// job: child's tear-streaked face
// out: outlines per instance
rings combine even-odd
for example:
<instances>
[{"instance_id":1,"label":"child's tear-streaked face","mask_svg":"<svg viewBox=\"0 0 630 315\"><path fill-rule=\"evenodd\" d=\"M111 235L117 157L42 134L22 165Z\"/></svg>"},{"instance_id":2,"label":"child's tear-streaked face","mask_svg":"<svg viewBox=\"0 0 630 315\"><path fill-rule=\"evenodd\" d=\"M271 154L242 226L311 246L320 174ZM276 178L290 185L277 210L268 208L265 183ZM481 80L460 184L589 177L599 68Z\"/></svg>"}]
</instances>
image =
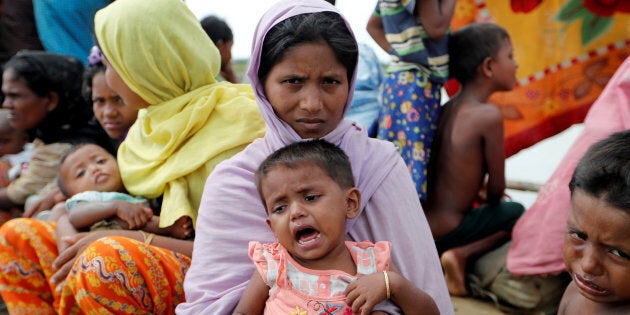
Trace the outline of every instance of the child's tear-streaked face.
<instances>
[{"instance_id":1,"label":"child's tear-streaked face","mask_svg":"<svg viewBox=\"0 0 630 315\"><path fill-rule=\"evenodd\" d=\"M571 200L572 208L567 219L567 231L564 244L564 261L567 269L580 293L585 297L595 302L603 303L630 302L630 213L609 204L602 198L597 198L577 188L573 192Z\"/></svg>"}]
</instances>

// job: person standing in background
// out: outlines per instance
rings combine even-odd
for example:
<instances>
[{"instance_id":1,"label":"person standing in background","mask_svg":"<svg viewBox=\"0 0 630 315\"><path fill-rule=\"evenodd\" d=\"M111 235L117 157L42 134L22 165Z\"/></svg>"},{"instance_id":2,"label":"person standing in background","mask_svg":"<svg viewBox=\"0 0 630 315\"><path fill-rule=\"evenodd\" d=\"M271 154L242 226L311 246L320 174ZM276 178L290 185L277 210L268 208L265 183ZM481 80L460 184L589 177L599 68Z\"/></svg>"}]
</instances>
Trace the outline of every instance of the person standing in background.
<instances>
[{"instance_id":1,"label":"person standing in background","mask_svg":"<svg viewBox=\"0 0 630 315\"><path fill-rule=\"evenodd\" d=\"M33 10L33 4L32 0L2 0L2 14L0 14L0 19L2 27L2 40L5 47L7 56L3 56L2 64L5 62L19 51L24 49L31 50L44 50L37 31Z\"/></svg>"},{"instance_id":2,"label":"person standing in background","mask_svg":"<svg viewBox=\"0 0 630 315\"><path fill-rule=\"evenodd\" d=\"M213 15L211 15L204 18L200 21L202 27L218 49L221 57L221 67L219 75L217 78L226 81L233 83L240 83L231 65L232 56L233 36L232 30L225 21Z\"/></svg>"},{"instance_id":3,"label":"person standing in background","mask_svg":"<svg viewBox=\"0 0 630 315\"><path fill-rule=\"evenodd\" d=\"M396 144L412 175L420 199L425 200L427 196L427 168L441 103L441 88L448 78L448 33L455 6L455 0L419 0L413 1L391 0L379 0L374 11L367 24L367 31L380 47L391 55L392 61L386 69L387 75L383 82L382 91L382 105L378 123L377 138L389 140Z\"/></svg>"},{"instance_id":4,"label":"person standing in background","mask_svg":"<svg viewBox=\"0 0 630 315\"><path fill-rule=\"evenodd\" d=\"M113 0L66 0L62 1L52 0L33 0L32 3L34 13L35 23L41 42L45 50L54 53L69 55L77 58L87 65L85 56L89 55L91 47L96 44L94 38L94 16L97 11L111 3Z\"/></svg>"}]
</instances>

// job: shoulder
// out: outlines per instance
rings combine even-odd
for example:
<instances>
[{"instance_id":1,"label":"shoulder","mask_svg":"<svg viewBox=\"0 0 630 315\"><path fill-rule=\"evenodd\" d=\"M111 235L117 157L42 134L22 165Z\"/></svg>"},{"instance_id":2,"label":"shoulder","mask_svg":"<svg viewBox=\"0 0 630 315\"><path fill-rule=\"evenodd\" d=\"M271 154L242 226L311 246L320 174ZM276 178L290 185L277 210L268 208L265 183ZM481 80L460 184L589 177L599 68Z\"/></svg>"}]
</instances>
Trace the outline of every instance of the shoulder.
<instances>
[{"instance_id":1,"label":"shoulder","mask_svg":"<svg viewBox=\"0 0 630 315\"><path fill-rule=\"evenodd\" d=\"M495 132L498 128L503 129L503 116L500 109L495 105L487 103L479 103L477 104L468 104L466 110L459 112L460 117L470 121L474 123L478 128L483 129L488 129Z\"/></svg>"}]
</instances>

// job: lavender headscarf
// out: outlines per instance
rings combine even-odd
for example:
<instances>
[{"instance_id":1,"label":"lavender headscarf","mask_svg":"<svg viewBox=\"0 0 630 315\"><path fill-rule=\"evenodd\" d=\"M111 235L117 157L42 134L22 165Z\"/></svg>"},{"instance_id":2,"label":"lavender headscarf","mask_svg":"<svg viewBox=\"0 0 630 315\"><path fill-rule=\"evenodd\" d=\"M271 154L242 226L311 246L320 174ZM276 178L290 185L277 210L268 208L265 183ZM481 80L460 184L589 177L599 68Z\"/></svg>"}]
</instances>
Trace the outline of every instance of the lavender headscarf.
<instances>
[{"instance_id":1,"label":"lavender headscarf","mask_svg":"<svg viewBox=\"0 0 630 315\"><path fill-rule=\"evenodd\" d=\"M257 140L240 153L218 165L207 180L198 215L192 263L187 273L184 285L187 302L177 306L177 314L227 314L232 312L254 270L253 264L248 257L248 241L253 240L272 243L276 240L265 222L266 212L256 190L254 179L255 170L263 159L276 150L290 143L304 140L285 122L278 118L264 93L263 84L258 78L262 45L266 34L276 24L290 17L301 14L328 11L340 14L335 7L322 0L281 0L268 10L258 24L254 38L248 75L252 84L260 111L266 123L266 136ZM435 298L443 313L448 314L452 311L433 241L409 174L395 147L389 142L368 138L366 131L349 120L343 120L324 139L339 146L350 158L356 183L362 194L361 214L347 224L348 237L357 241L368 240L375 241L387 239L401 245L397 250L399 257L394 257L394 261L403 273L414 272L415 282L427 283L419 286ZM415 251L408 261L400 261L411 250ZM354 77L353 73L349 95L354 92ZM349 96L343 113L348 111L351 101ZM392 310L392 305L384 305L388 310ZM396 230L400 225L405 226L400 230Z\"/></svg>"}]
</instances>

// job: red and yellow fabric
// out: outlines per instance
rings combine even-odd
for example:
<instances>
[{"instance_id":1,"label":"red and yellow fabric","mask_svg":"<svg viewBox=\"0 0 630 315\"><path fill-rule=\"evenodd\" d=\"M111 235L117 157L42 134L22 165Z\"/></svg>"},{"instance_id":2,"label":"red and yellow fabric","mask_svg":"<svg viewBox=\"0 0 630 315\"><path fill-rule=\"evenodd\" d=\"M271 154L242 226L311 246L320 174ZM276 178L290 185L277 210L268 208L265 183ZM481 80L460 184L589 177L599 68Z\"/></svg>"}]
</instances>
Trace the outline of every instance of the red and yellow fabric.
<instances>
[{"instance_id":1,"label":"red and yellow fabric","mask_svg":"<svg viewBox=\"0 0 630 315\"><path fill-rule=\"evenodd\" d=\"M103 238L95 242L79 256L66 280L66 284L61 292L55 291L55 286L48 282L53 273L52 263L58 254L55 236L55 223L26 219L15 219L4 224L0 229L0 266L3 266L0 275L0 292L11 314L110 314L114 313L143 314L174 314L175 306L184 300L183 284L184 276L190 264L190 257L123 237L111 237ZM144 257L140 260L133 260L132 257Z\"/></svg>"},{"instance_id":2,"label":"red and yellow fabric","mask_svg":"<svg viewBox=\"0 0 630 315\"><path fill-rule=\"evenodd\" d=\"M490 101L500 106L505 118L505 149L508 156L562 131L573 124L582 122L588 110L615 71L630 53L630 1L617 0L458 0L452 24L454 30L472 22L493 22L505 27L511 36L516 59L519 63L517 87L513 91L494 94Z\"/></svg>"}]
</instances>

